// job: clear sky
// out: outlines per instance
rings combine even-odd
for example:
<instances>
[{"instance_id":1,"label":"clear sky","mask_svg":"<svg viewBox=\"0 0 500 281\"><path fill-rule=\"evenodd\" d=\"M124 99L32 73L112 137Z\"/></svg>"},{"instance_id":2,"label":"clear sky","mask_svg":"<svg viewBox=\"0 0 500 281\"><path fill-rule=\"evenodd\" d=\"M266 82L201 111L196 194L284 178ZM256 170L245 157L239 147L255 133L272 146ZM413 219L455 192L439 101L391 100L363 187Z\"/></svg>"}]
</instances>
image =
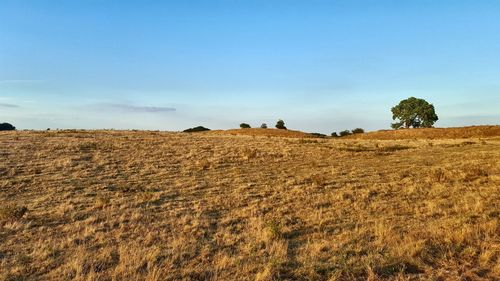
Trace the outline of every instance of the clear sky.
<instances>
[{"instance_id":1,"label":"clear sky","mask_svg":"<svg viewBox=\"0 0 500 281\"><path fill-rule=\"evenodd\" d=\"M20 129L71 128L102 128L179 130L199 125L211 128L236 128L242 121L258 127L263 122L271 126L281 117L291 129L325 133L358 127L369 130L388 129L392 121L390 109L402 99L412 96L423 98L434 104L439 118L438 127L500 123L500 1L489 0L364 0L327 1L303 0L240 0L116 1L0 0L0 122L10 122Z\"/></svg>"}]
</instances>

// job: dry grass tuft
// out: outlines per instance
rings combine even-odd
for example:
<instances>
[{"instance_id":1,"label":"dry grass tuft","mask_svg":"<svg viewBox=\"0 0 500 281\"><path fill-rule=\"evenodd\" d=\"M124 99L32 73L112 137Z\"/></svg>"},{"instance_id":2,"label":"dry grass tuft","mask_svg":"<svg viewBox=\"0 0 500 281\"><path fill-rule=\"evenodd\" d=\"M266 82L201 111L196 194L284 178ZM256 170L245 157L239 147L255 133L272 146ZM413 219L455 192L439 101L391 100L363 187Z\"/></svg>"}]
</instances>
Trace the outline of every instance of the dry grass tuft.
<instances>
[{"instance_id":1,"label":"dry grass tuft","mask_svg":"<svg viewBox=\"0 0 500 281\"><path fill-rule=\"evenodd\" d=\"M27 207L23 206L19 206L12 204L6 204L8 205L1 206L0 209L0 221L16 221L21 219L25 214L28 210Z\"/></svg>"}]
</instances>

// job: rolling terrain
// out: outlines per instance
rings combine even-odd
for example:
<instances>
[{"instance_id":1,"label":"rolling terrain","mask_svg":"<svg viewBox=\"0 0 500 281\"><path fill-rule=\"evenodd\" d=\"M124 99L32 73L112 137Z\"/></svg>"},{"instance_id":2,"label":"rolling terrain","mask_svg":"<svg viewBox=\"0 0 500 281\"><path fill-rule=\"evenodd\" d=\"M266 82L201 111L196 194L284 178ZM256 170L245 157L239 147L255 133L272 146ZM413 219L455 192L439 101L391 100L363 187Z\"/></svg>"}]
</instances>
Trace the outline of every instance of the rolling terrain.
<instances>
[{"instance_id":1,"label":"rolling terrain","mask_svg":"<svg viewBox=\"0 0 500 281\"><path fill-rule=\"evenodd\" d=\"M287 136L282 131L253 129L256 133L247 130L223 131L190 134L159 132L97 131L0 132L0 280L497 280L500 276L500 139L497 133L466 136L440 131L441 137L421 135L402 137L406 130L371 133L344 138L314 139L297 132Z\"/></svg>"},{"instance_id":2,"label":"rolling terrain","mask_svg":"<svg viewBox=\"0 0 500 281\"><path fill-rule=\"evenodd\" d=\"M370 132L363 134L355 134L347 137L349 138L360 139L399 140L404 139L454 139L477 138L483 138L500 137L500 126L475 126L463 127L441 128L425 128L411 129L389 130L385 130Z\"/></svg>"}]
</instances>

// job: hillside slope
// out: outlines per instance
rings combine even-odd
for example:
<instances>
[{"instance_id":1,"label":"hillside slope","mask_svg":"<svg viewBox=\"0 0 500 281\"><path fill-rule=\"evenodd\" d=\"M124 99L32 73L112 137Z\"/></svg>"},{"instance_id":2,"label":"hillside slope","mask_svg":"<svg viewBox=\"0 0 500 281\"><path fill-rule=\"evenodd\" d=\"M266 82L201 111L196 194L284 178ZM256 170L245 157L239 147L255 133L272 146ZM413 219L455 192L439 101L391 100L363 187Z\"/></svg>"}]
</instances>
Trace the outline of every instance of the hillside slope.
<instances>
[{"instance_id":1,"label":"hillside slope","mask_svg":"<svg viewBox=\"0 0 500 281\"><path fill-rule=\"evenodd\" d=\"M345 138L358 139L374 139L385 140L408 139L448 139L471 138L477 138L500 137L500 126L474 126L464 127L442 128L427 128L411 129L389 130L384 130L352 135Z\"/></svg>"},{"instance_id":2,"label":"hillside slope","mask_svg":"<svg viewBox=\"0 0 500 281\"><path fill-rule=\"evenodd\" d=\"M237 135L258 136L282 137L297 138L312 137L311 135L304 132L292 130L267 129L254 128L250 128L248 129L240 129L220 130L216 130L209 132L210 134L225 135Z\"/></svg>"}]
</instances>

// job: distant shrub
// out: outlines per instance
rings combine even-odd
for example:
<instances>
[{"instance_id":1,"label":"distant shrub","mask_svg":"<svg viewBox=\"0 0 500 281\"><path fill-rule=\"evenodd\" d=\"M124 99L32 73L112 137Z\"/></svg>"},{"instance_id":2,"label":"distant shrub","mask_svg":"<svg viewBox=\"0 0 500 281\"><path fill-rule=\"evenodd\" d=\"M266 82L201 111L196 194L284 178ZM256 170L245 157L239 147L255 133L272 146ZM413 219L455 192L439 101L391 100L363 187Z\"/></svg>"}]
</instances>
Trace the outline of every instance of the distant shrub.
<instances>
[{"instance_id":1,"label":"distant shrub","mask_svg":"<svg viewBox=\"0 0 500 281\"><path fill-rule=\"evenodd\" d=\"M322 138L326 138L327 136L325 134L317 133L311 133L309 134L315 137Z\"/></svg>"},{"instance_id":2,"label":"distant shrub","mask_svg":"<svg viewBox=\"0 0 500 281\"><path fill-rule=\"evenodd\" d=\"M282 129L286 130L287 129L285 125L285 122L284 121L280 119L279 121L278 119L276 126L274 126L278 129Z\"/></svg>"},{"instance_id":3,"label":"distant shrub","mask_svg":"<svg viewBox=\"0 0 500 281\"><path fill-rule=\"evenodd\" d=\"M12 125L8 123L0 123L0 131L9 131L16 130L16 128Z\"/></svg>"},{"instance_id":4,"label":"distant shrub","mask_svg":"<svg viewBox=\"0 0 500 281\"><path fill-rule=\"evenodd\" d=\"M202 126L197 126L199 127L190 128L183 131L184 132L189 133L198 132L209 131L211 130Z\"/></svg>"},{"instance_id":5,"label":"distant shrub","mask_svg":"<svg viewBox=\"0 0 500 281\"><path fill-rule=\"evenodd\" d=\"M346 136L351 134L352 133L348 130L343 130L345 131L341 131L339 134L341 137Z\"/></svg>"},{"instance_id":6,"label":"distant shrub","mask_svg":"<svg viewBox=\"0 0 500 281\"><path fill-rule=\"evenodd\" d=\"M268 127L266 123L262 123L264 124L261 124L260 128L263 129L267 129Z\"/></svg>"},{"instance_id":7,"label":"distant shrub","mask_svg":"<svg viewBox=\"0 0 500 281\"><path fill-rule=\"evenodd\" d=\"M242 129L252 128L251 127L249 124L245 123L241 123L240 126L241 130Z\"/></svg>"},{"instance_id":8,"label":"distant shrub","mask_svg":"<svg viewBox=\"0 0 500 281\"><path fill-rule=\"evenodd\" d=\"M360 128L356 128L352 130L352 133L355 134L364 133L364 129Z\"/></svg>"},{"instance_id":9,"label":"distant shrub","mask_svg":"<svg viewBox=\"0 0 500 281\"><path fill-rule=\"evenodd\" d=\"M332 134L331 132L331 137L338 137L340 136L336 133L338 132L333 132Z\"/></svg>"}]
</instances>

